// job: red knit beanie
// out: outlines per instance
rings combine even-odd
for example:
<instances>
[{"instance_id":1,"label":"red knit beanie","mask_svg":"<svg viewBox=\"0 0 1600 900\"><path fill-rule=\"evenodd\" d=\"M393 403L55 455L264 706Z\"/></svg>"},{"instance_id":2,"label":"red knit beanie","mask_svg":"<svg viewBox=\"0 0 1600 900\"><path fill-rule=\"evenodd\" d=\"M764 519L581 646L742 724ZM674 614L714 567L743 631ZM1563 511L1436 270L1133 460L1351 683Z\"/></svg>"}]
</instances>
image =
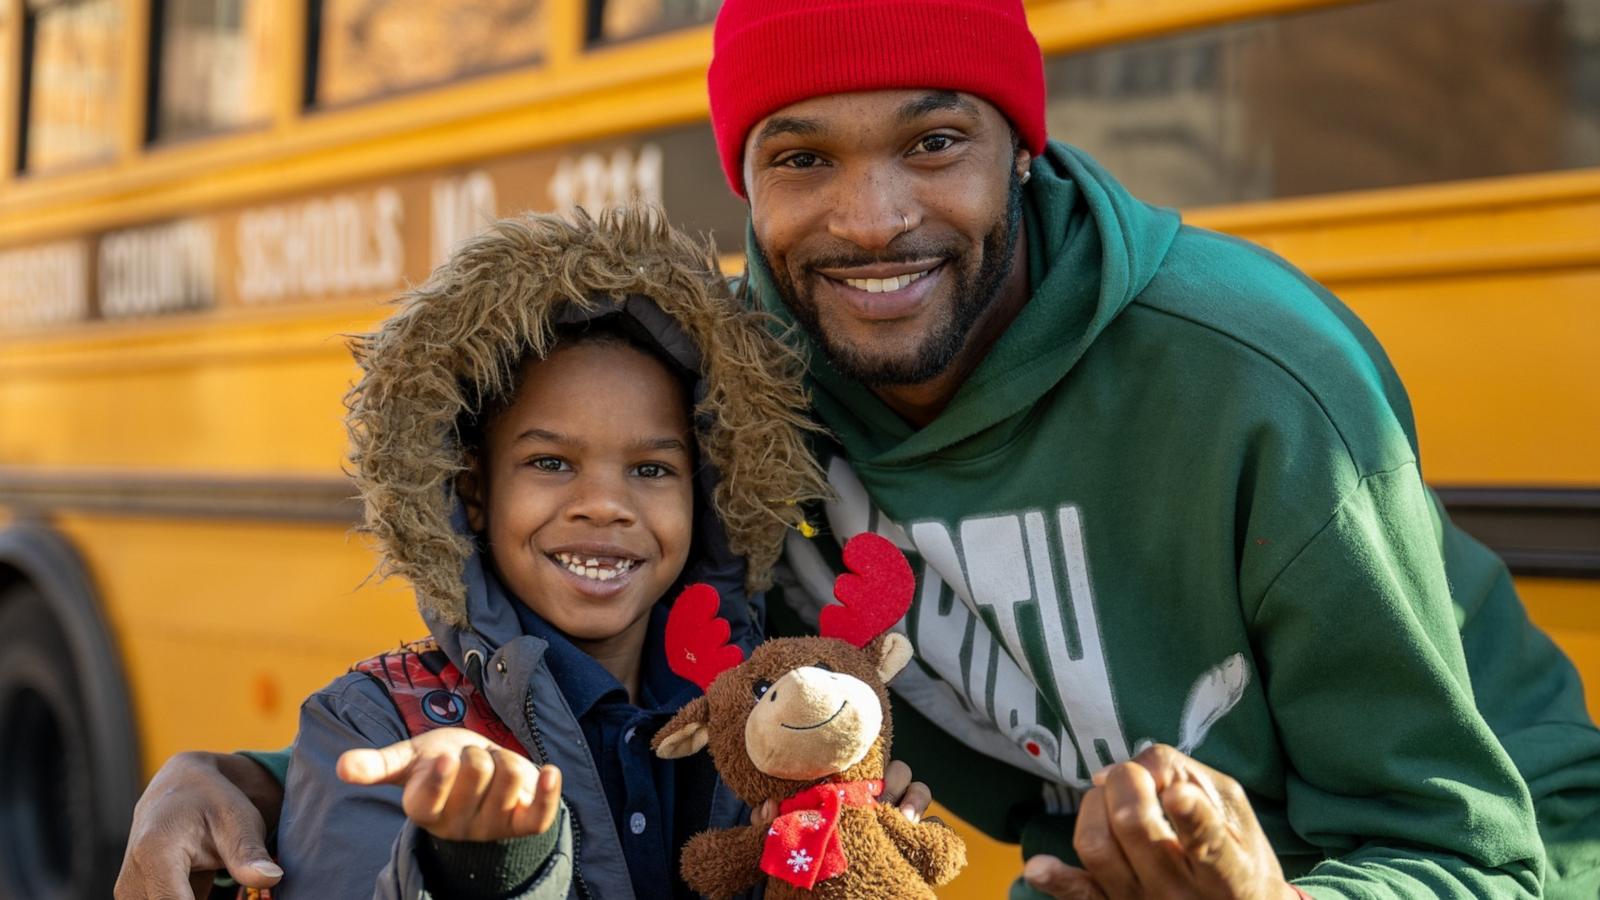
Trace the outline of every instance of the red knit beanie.
<instances>
[{"instance_id":1,"label":"red knit beanie","mask_svg":"<svg viewBox=\"0 0 1600 900\"><path fill-rule=\"evenodd\" d=\"M999 109L1014 126L1023 145L1037 157L1046 145L1044 78L1040 50L1027 25L1021 0L725 0L715 25L714 52L708 75L711 118L725 174L734 192L743 198L742 169L743 146L750 128L772 112L805 99L829 94L884 89L935 89L960 91L981 97Z\"/></svg>"}]
</instances>

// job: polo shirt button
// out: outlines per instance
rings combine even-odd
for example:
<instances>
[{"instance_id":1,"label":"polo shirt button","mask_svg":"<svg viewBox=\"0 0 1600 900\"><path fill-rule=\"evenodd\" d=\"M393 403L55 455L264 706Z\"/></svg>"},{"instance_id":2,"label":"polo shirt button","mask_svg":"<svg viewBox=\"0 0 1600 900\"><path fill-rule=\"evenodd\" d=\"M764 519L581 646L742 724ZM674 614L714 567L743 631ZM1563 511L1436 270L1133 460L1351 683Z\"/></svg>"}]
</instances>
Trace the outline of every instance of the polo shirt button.
<instances>
[{"instance_id":1,"label":"polo shirt button","mask_svg":"<svg viewBox=\"0 0 1600 900\"><path fill-rule=\"evenodd\" d=\"M641 812L634 812L630 818L630 830L635 835L642 834L646 827L646 818Z\"/></svg>"}]
</instances>

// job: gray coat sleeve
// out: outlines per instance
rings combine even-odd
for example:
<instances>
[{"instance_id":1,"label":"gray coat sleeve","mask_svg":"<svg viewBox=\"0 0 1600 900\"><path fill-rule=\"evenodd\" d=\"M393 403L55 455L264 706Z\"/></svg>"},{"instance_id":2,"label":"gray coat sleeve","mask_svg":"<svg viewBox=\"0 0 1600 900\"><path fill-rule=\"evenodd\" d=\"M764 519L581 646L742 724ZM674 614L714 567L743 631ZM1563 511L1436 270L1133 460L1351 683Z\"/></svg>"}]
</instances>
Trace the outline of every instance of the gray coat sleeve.
<instances>
[{"instance_id":1,"label":"gray coat sleeve","mask_svg":"<svg viewBox=\"0 0 1600 900\"><path fill-rule=\"evenodd\" d=\"M448 900L445 896L430 892L424 883L418 860L418 844L427 837L414 822L407 821L394 845L389 862L380 875L373 897L377 900ZM507 900L558 900L568 897L571 888L573 855L571 826L564 808L558 818L559 837L555 848L535 878L523 892Z\"/></svg>"},{"instance_id":2,"label":"gray coat sleeve","mask_svg":"<svg viewBox=\"0 0 1600 900\"><path fill-rule=\"evenodd\" d=\"M362 900L369 897L420 900L431 897L424 885L416 856L420 831L408 823L401 806L401 789L397 786L359 787L342 782L335 773L335 761L346 749L382 747L408 738L399 715L380 685L366 675L351 672L312 696L302 706L300 723L289 768L284 806L278 833L279 859L286 875L273 894L280 900ZM536 881L516 900L560 900L568 895L572 871L572 848L569 815L557 817L562 830L555 853Z\"/></svg>"}]
</instances>

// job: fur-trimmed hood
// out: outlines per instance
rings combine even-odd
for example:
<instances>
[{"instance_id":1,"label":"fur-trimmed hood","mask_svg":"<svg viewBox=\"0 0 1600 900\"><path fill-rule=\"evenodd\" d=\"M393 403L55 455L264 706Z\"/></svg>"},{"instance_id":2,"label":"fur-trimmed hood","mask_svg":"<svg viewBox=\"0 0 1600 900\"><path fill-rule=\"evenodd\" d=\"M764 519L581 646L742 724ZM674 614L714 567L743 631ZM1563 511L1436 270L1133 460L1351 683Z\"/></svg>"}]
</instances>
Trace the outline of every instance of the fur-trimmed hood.
<instances>
[{"instance_id":1,"label":"fur-trimmed hood","mask_svg":"<svg viewBox=\"0 0 1600 900\"><path fill-rule=\"evenodd\" d=\"M607 212L596 221L581 212L572 220L542 214L506 219L466 242L425 283L398 298L399 310L374 333L355 338L352 349L364 374L346 397L355 479L365 505L364 531L377 538L380 576L400 575L412 583L425 618L463 628L471 619L463 576L476 547L456 516L455 478L467 465L460 424L509 394L521 359L551 350L556 326L611 316L625 316L686 369L697 372L695 422L702 471L697 481L725 530L727 549L744 558L746 588L765 589L787 529L801 524L801 504L827 492L803 436L812 427L800 381L802 364L757 315L740 310L718 271L713 250L672 229L657 210L635 208Z\"/></svg>"}]
</instances>

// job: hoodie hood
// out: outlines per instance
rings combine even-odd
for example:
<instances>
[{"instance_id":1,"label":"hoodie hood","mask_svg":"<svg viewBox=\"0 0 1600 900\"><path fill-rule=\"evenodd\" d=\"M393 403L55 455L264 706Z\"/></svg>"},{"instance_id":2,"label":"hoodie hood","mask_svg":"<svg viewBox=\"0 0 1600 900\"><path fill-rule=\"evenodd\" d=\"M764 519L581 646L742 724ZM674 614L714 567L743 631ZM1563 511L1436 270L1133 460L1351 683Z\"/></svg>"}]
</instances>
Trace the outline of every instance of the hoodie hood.
<instances>
[{"instance_id":1,"label":"hoodie hood","mask_svg":"<svg viewBox=\"0 0 1600 900\"><path fill-rule=\"evenodd\" d=\"M1153 278L1180 226L1178 213L1137 201L1081 150L1051 141L1044 155L1034 160L1024 195L1024 219L1029 257L1030 301L936 420L919 430L906 423L867 388L837 372L814 342L803 340L817 412L857 464L887 466L908 465L971 438L1025 410L1065 377L1095 340ZM753 229L748 233L750 285L763 308L789 325L794 325L755 246Z\"/></svg>"},{"instance_id":2,"label":"hoodie hood","mask_svg":"<svg viewBox=\"0 0 1600 900\"><path fill-rule=\"evenodd\" d=\"M558 325L616 317L626 330L651 343L693 378L699 464L694 549L683 576L743 569L745 590L765 589L786 531L801 522L801 504L825 494L821 475L803 439L811 426L800 381L801 361L772 337L761 317L742 312L728 294L711 249L670 228L659 212L641 208L607 212L597 221L580 212L573 221L545 215L502 220L462 245L425 283L398 298L399 310L374 333L355 338L352 349L364 374L346 397L355 481L365 505L364 531L376 538L380 576L401 575L414 585L419 608L437 636L446 627L486 626L498 634L515 613L496 601L503 592L477 550L455 491L456 476L467 467L460 424L489 405L509 398L521 360L550 352Z\"/></svg>"}]
</instances>

